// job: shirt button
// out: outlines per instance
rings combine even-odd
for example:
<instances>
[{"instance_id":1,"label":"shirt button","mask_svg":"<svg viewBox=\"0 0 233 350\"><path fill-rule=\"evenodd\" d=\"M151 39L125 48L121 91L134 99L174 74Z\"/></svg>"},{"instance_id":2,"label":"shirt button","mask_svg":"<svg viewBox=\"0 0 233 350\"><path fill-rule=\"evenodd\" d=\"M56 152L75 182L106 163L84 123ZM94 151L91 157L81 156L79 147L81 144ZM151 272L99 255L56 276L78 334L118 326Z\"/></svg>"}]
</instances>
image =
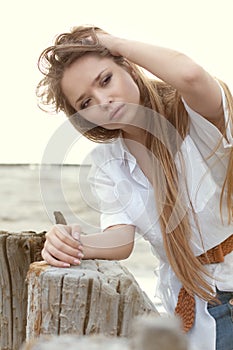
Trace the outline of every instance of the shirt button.
<instances>
[{"instance_id":1,"label":"shirt button","mask_svg":"<svg viewBox=\"0 0 233 350\"><path fill-rule=\"evenodd\" d=\"M233 305L233 298L229 300L229 304L232 305Z\"/></svg>"}]
</instances>

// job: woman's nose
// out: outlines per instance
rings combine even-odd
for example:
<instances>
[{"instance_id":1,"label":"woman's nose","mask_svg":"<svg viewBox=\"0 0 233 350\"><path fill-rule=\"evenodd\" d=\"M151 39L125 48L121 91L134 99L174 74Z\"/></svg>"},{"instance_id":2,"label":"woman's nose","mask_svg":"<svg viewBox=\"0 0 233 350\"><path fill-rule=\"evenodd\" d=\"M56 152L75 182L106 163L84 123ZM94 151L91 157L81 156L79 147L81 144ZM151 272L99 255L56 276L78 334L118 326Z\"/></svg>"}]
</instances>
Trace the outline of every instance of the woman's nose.
<instances>
[{"instance_id":1,"label":"woman's nose","mask_svg":"<svg viewBox=\"0 0 233 350\"><path fill-rule=\"evenodd\" d=\"M105 111L110 109L111 108L111 104L112 102L110 99L109 101L105 101L105 102L99 104L99 105L102 110L106 110Z\"/></svg>"},{"instance_id":2,"label":"woman's nose","mask_svg":"<svg viewBox=\"0 0 233 350\"><path fill-rule=\"evenodd\" d=\"M105 109L113 102L113 100L110 96L103 94L99 94L96 96L97 102L98 104Z\"/></svg>"}]
</instances>

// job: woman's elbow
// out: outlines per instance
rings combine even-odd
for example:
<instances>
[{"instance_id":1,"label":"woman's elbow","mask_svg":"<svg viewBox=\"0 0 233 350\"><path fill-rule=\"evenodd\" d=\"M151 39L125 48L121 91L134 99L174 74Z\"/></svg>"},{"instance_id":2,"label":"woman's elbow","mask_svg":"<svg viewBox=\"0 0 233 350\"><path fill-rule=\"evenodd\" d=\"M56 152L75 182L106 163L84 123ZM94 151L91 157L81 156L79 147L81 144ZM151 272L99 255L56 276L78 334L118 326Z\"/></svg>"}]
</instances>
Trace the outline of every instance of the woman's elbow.
<instances>
[{"instance_id":1,"label":"woman's elbow","mask_svg":"<svg viewBox=\"0 0 233 350\"><path fill-rule=\"evenodd\" d=\"M129 242L131 243L128 243L121 247L117 254L118 256L117 260L124 260L130 257L131 254L133 250L134 246L134 242Z\"/></svg>"},{"instance_id":2,"label":"woman's elbow","mask_svg":"<svg viewBox=\"0 0 233 350\"><path fill-rule=\"evenodd\" d=\"M186 88L189 87L193 87L202 83L203 82L203 78L206 77L206 71L199 65L192 61L185 67L182 78L183 82L183 83Z\"/></svg>"}]
</instances>

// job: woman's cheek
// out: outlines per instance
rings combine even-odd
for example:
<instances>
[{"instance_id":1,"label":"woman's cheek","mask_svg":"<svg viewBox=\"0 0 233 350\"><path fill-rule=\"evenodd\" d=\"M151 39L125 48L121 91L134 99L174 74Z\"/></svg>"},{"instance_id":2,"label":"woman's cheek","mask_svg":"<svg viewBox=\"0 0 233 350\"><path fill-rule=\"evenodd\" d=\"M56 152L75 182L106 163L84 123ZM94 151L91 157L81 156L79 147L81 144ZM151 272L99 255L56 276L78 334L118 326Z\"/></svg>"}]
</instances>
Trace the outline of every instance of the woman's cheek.
<instances>
[{"instance_id":1,"label":"woman's cheek","mask_svg":"<svg viewBox=\"0 0 233 350\"><path fill-rule=\"evenodd\" d=\"M104 119L104 114L103 110L102 113L98 107L99 106L93 106L95 107L91 107L84 110L79 111L79 115L85 119L86 120L97 125L101 125L103 123Z\"/></svg>"}]
</instances>

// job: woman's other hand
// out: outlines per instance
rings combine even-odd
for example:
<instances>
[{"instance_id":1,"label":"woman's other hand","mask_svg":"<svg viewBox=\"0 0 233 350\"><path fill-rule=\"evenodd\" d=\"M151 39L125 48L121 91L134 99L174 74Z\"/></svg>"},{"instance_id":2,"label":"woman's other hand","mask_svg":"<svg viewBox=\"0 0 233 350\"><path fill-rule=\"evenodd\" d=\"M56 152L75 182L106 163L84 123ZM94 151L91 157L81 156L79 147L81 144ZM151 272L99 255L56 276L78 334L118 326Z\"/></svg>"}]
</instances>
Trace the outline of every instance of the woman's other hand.
<instances>
[{"instance_id":1,"label":"woman's other hand","mask_svg":"<svg viewBox=\"0 0 233 350\"><path fill-rule=\"evenodd\" d=\"M81 230L79 225L62 225L58 224L53 226L45 235L46 239L42 252L42 256L45 261L49 264L53 266L60 267L69 267L72 265L80 265L82 257L84 257L83 252L83 247L80 240L80 234Z\"/></svg>"}]
</instances>

